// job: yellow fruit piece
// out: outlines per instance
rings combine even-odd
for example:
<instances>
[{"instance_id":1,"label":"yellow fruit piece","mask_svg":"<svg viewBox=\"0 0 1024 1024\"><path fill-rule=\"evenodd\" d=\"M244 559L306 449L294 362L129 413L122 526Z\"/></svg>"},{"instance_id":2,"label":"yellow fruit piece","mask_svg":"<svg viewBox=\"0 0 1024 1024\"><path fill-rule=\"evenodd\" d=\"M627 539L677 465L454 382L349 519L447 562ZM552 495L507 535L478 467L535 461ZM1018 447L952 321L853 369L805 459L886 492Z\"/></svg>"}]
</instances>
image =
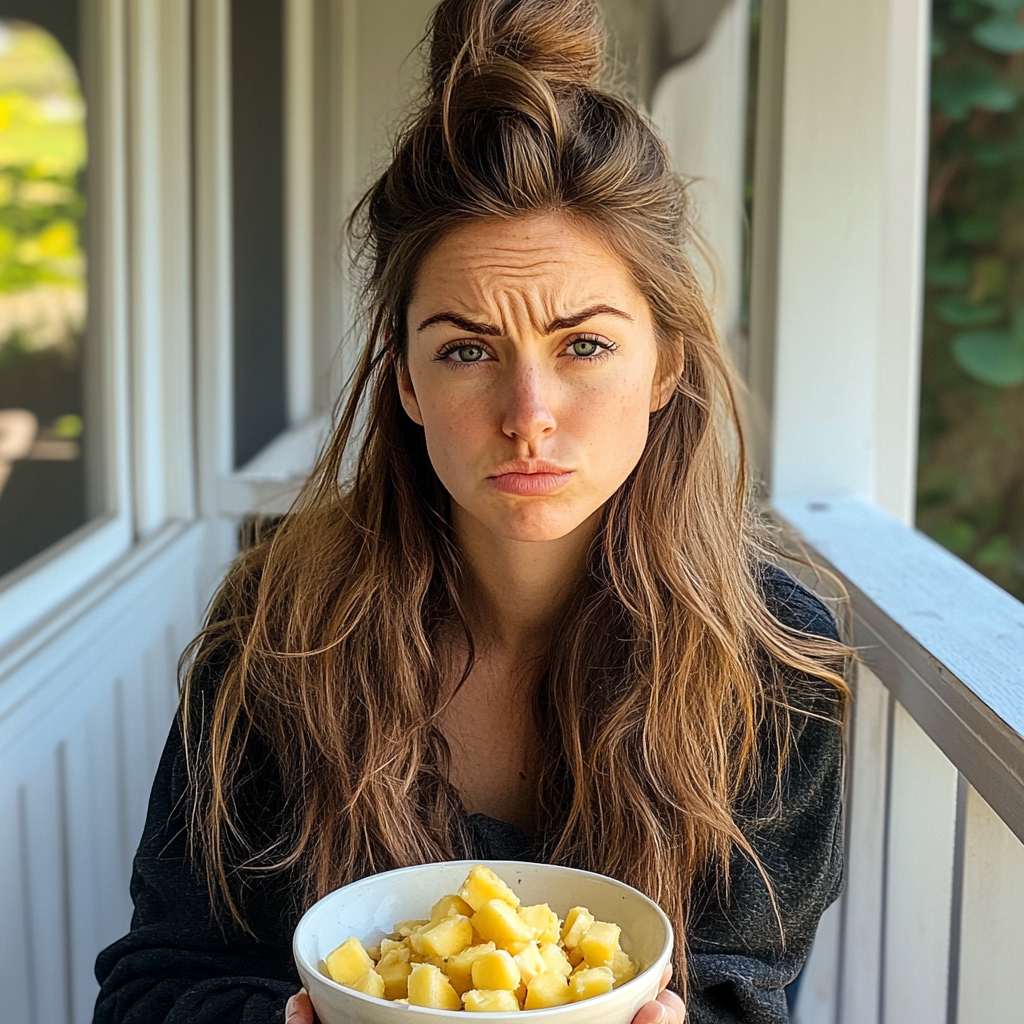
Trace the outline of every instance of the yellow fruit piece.
<instances>
[{"instance_id":1,"label":"yellow fruit piece","mask_svg":"<svg viewBox=\"0 0 1024 1024\"><path fill-rule=\"evenodd\" d=\"M614 960L615 955L620 949L619 941L621 930L619 926L605 922L594 922L580 940L578 946L588 967L610 967Z\"/></svg>"},{"instance_id":2,"label":"yellow fruit piece","mask_svg":"<svg viewBox=\"0 0 1024 1024\"><path fill-rule=\"evenodd\" d=\"M569 982L563 975L552 971L546 971L536 976L527 986L527 993L524 1006L525 1010L539 1009L563 1005L570 1001Z\"/></svg>"},{"instance_id":3,"label":"yellow fruit piece","mask_svg":"<svg viewBox=\"0 0 1024 1024\"><path fill-rule=\"evenodd\" d=\"M637 973L637 966L625 952L620 949L616 954L611 966L615 984L616 988L617 987L632 979Z\"/></svg>"},{"instance_id":4,"label":"yellow fruit piece","mask_svg":"<svg viewBox=\"0 0 1024 1024\"><path fill-rule=\"evenodd\" d=\"M435 922L449 916L460 915L467 917L471 917L475 909L459 896L453 894L442 897L431 909L430 918L431 922Z\"/></svg>"},{"instance_id":5,"label":"yellow fruit piece","mask_svg":"<svg viewBox=\"0 0 1024 1024\"><path fill-rule=\"evenodd\" d=\"M582 950L578 945L576 947L568 951L567 956L572 968L576 968L585 962Z\"/></svg>"},{"instance_id":6,"label":"yellow fruit piece","mask_svg":"<svg viewBox=\"0 0 1024 1024\"><path fill-rule=\"evenodd\" d=\"M533 938L531 930L520 918L515 909L506 902L496 898L484 903L471 919L472 925L484 940L494 942L499 948L506 949L519 945L519 950Z\"/></svg>"},{"instance_id":7,"label":"yellow fruit piece","mask_svg":"<svg viewBox=\"0 0 1024 1024\"><path fill-rule=\"evenodd\" d=\"M409 948L404 940L394 940L387 938L383 938L380 944L381 958L382 959L395 950L405 949Z\"/></svg>"},{"instance_id":8,"label":"yellow fruit piece","mask_svg":"<svg viewBox=\"0 0 1024 1024\"><path fill-rule=\"evenodd\" d=\"M540 953L537 941L532 941L525 948L514 957L516 965L523 980L528 983L534 977L545 970L551 969Z\"/></svg>"},{"instance_id":9,"label":"yellow fruit piece","mask_svg":"<svg viewBox=\"0 0 1024 1024\"><path fill-rule=\"evenodd\" d=\"M366 951L372 960L376 962L380 960L382 955L381 948L378 944L377 946L366 947Z\"/></svg>"},{"instance_id":10,"label":"yellow fruit piece","mask_svg":"<svg viewBox=\"0 0 1024 1024\"><path fill-rule=\"evenodd\" d=\"M504 881L488 868L482 865L476 865L471 870L458 894L463 899L477 912L485 905L492 900L501 900L514 909L519 907L521 901Z\"/></svg>"},{"instance_id":11,"label":"yellow fruit piece","mask_svg":"<svg viewBox=\"0 0 1024 1024\"><path fill-rule=\"evenodd\" d=\"M392 952L383 957L375 969L384 981L385 998L392 1000L406 997L408 990L408 979L412 969L412 965L409 960L408 950L403 948Z\"/></svg>"},{"instance_id":12,"label":"yellow fruit piece","mask_svg":"<svg viewBox=\"0 0 1024 1024\"><path fill-rule=\"evenodd\" d=\"M402 937L409 937L415 931L429 924L429 920L409 920L400 922L395 925L395 933Z\"/></svg>"},{"instance_id":13,"label":"yellow fruit piece","mask_svg":"<svg viewBox=\"0 0 1024 1024\"><path fill-rule=\"evenodd\" d=\"M365 972L362 976L346 986L361 993L378 998L384 998L385 994L385 983L383 977L372 969Z\"/></svg>"},{"instance_id":14,"label":"yellow fruit piece","mask_svg":"<svg viewBox=\"0 0 1024 1024\"><path fill-rule=\"evenodd\" d=\"M520 983L521 979L520 971L514 959L506 950L496 950L477 957L472 966L472 974L473 988L481 990L503 990L514 991Z\"/></svg>"},{"instance_id":15,"label":"yellow fruit piece","mask_svg":"<svg viewBox=\"0 0 1024 1024\"><path fill-rule=\"evenodd\" d=\"M546 943L539 946L539 952L548 969L567 978L572 971L573 967L563 950L555 943Z\"/></svg>"},{"instance_id":16,"label":"yellow fruit piece","mask_svg":"<svg viewBox=\"0 0 1024 1024\"><path fill-rule=\"evenodd\" d=\"M612 990L614 986L614 978L611 969L607 967L597 967L595 968L584 968L575 972L569 979L569 993L572 1001L579 1001L603 994Z\"/></svg>"},{"instance_id":17,"label":"yellow fruit piece","mask_svg":"<svg viewBox=\"0 0 1024 1024\"><path fill-rule=\"evenodd\" d=\"M410 936L410 942L414 951L431 957L448 958L460 952L473 943L473 928L469 918L461 915L452 915L415 931Z\"/></svg>"},{"instance_id":18,"label":"yellow fruit piece","mask_svg":"<svg viewBox=\"0 0 1024 1024\"><path fill-rule=\"evenodd\" d=\"M477 959L485 954L495 952L496 946L491 942L472 946L453 956L447 960L444 969L454 989L460 995L473 988L472 977L472 966Z\"/></svg>"},{"instance_id":19,"label":"yellow fruit piece","mask_svg":"<svg viewBox=\"0 0 1024 1024\"><path fill-rule=\"evenodd\" d=\"M462 1006L462 1001L440 969L432 964L417 964L412 967L408 980L408 1001L412 1005L448 1010L459 1010Z\"/></svg>"},{"instance_id":20,"label":"yellow fruit piece","mask_svg":"<svg viewBox=\"0 0 1024 1024\"><path fill-rule=\"evenodd\" d=\"M575 948L589 928L595 923L595 919L585 907L574 907L567 914L562 932L562 941L564 946L569 949Z\"/></svg>"},{"instance_id":21,"label":"yellow fruit piece","mask_svg":"<svg viewBox=\"0 0 1024 1024\"><path fill-rule=\"evenodd\" d=\"M528 907L520 907L519 912L520 917L532 931L534 939L541 943L549 942L558 943L560 935L560 922L556 913L546 904L541 904Z\"/></svg>"},{"instance_id":22,"label":"yellow fruit piece","mask_svg":"<svg viewBox=\"0 0 1024 1024\"><path fill-rule=\"evenodd\" d=\"M355 981L374 968L374 964L359 939L353 936L345 941L327 956L325 961L328 975L339 984L351 987Z\"/></svg>"},{"instance_id":23,"label":"yellow fruit piece","mask_svg":"<svg viewBox=\"0 0 1024 1024\"><path fill-rule=\"evenodd\" d=\"M480 990L474 989L466 992L463 998L465 1010L471 1012L503 1012L516 1011L520 1009L519 1003L514 993L507 990Z\"/></svg>"}]
</instances>

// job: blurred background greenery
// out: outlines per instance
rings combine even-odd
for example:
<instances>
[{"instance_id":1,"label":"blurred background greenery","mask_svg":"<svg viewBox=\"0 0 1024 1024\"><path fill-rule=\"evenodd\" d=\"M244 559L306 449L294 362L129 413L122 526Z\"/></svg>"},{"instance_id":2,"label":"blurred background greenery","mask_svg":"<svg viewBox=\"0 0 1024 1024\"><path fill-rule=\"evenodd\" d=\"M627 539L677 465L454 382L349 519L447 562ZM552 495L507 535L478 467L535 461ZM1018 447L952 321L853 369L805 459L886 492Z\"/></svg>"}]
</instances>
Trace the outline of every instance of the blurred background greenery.
<instances>
[{"instance_id":1,"label":"blurred background greenery","mask_svg":"<svg viewBox=\"0 0 1024 1024\"><path fill-rule=\"evenodd\" d=\"M86 263L81 240L85 216L84 179L87 157L84 103L74 63L51 34L26 22L0 19L0 417L5 410L28 410L38 423L32 447L14 460L0 486L0 576L86 522L83 458L82 348L86 319Z\"/></svg>"},{"instance_id":2,"label":"blurred background greenery","mask_svg":"<svg viewBox=\"0 0 1024 1024\"><path fill-rule=\"evenodd\" d=\"M1024 600L1024 102L1024 0L934 0L926 278L923 341L917 519L921 529L1016 596Z\"/></svg>"}]
</instances>

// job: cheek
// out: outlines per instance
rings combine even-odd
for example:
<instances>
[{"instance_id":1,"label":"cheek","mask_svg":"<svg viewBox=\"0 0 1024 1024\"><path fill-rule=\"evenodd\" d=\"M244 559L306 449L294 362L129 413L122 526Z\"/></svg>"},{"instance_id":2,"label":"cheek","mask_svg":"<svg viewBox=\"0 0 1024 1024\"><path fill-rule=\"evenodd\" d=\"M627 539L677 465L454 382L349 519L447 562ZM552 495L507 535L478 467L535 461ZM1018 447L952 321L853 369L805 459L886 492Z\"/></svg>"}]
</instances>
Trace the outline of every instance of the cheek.
<instances>
[{"instance_id":1,"label":"cheek","mask_svg":"<svg viewBox=\"0 0 1024 1024\"><path fill-rule=\"evenodd\" d=\"M462 476L471 474L480 454L486 449L493 433L484 403L471 394L463 393L457 397L428 395L420 401L420 409L428 452L435 471L448 490L453 493L459 489L459 481Z\"/></svg>"},{"instance_id":2,"label":"cheek","mask_svg":"<svg viewBox=\"0 0 1024 1024\"><path fill-rule=\"evenodd\" d=\"M638 383L627 388L596 389L573 405L564 425L586 452L591 479L609 497L631 473L643 453L649 430L650 387Z\"/></svg>"}]
</instances>

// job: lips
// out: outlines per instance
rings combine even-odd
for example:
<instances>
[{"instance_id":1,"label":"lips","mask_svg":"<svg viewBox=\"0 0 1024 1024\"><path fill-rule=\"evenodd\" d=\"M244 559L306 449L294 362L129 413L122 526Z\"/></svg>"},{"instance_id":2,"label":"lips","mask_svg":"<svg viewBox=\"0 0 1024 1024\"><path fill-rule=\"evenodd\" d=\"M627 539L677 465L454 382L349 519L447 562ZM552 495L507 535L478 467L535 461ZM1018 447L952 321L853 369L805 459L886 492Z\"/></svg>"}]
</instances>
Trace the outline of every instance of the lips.
<instances>
[{"instance_id":1,"label":"lips","mask_svg":"<svg viewBox=\"0 0 1024 1024\"><path fill-rule=\"evenodd\" d=\"M496 489L503 492L523 496L532 496L549 494L563 487L572 476L572 471L547 461L517 461L499 466L497 471L488 478Z\"/></svg>"}]
</instances>

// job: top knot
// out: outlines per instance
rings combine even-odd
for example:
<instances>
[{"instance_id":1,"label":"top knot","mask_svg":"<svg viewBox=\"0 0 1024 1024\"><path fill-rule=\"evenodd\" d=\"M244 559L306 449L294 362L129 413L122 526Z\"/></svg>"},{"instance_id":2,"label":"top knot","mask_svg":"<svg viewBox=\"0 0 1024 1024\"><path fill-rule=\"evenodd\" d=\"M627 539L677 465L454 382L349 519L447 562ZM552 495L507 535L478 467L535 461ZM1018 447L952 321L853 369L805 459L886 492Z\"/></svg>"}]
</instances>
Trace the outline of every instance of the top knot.
<instances>
[{"instance_id":1,"label":"top knot","mask_svg":"<svg viewBox=\"0 0 1024 1024\"><path fill-rule=\"evenodd\" d=\"M575 87L596 88L603 69L604 32L596 0L442 0L432 16L428 33L430 41L429 74L431 95L437 99L443 95L450 78L465 71L482 70L494 62L510 61L541 77L553 92Z\"/></svg>"}]
</instances>

